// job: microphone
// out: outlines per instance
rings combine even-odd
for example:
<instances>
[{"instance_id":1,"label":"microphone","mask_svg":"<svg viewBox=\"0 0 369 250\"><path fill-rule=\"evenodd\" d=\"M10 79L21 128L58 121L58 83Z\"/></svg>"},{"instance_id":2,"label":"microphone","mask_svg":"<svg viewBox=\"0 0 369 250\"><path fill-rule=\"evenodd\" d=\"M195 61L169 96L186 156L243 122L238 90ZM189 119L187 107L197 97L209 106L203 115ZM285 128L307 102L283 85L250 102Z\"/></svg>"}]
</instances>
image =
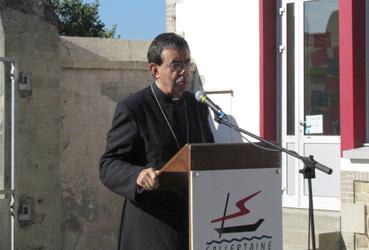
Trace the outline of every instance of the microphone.
<instances>
[{"instance_id":1,"label":"microphone","mask_svg":"<svg viewBox=\"0 0 369 250\"><path fill-rule=\"evenodd\" d=\"M202 90L200 90L196 92L195 96L196 100L207 105L214 113L216 115L221 119L227 119L227 118L226 114L222 111L220 107L218 106L213 102L211 100L206 94L206 92Z\"/></svg>"}]
</instances>

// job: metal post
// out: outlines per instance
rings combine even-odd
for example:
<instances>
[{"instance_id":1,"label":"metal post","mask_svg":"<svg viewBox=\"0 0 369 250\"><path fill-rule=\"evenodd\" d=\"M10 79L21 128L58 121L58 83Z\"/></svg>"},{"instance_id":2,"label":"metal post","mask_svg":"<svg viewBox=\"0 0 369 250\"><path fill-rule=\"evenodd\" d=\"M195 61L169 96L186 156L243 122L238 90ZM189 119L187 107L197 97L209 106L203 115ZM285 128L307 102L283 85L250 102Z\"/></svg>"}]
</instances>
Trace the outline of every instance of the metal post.
<instances>
[{"instance_id":1,"label":"metal post","mask_svg":"<svg viewBox=\"0 0 369 250\"><path fill-rule=\"evenodd\" d=\"M11 164L10 162L11 174L11 185L10 190L4 192L10 194L10 198L11 230L11 250L15 250L15 217L17 216L15 204L16 203L15 194L15 93L17 78L17 71L16 62L14 58L10 57L0 57L0 61L5 63L9 63L11 68L10 70L11 90L11 145L10 152L11 156L10 158Z\"/></svg>"},{"instance_id":2,"label":"metal post","mask_svg":"<svg viewBox=\"0 0 369 250\"><path fill-rule=\"evenodd\" d=\"M15 207L15 149L15 95L15 88L17 73L16 64L15 66L15 61L11 61L11 73L10 71L11 78L11 188L13 192L11 196L11 206L13 210L12 212L11 223L11 250L15 250L15 217L17 213L16 214Z\"/></svg>"}]
</instances>

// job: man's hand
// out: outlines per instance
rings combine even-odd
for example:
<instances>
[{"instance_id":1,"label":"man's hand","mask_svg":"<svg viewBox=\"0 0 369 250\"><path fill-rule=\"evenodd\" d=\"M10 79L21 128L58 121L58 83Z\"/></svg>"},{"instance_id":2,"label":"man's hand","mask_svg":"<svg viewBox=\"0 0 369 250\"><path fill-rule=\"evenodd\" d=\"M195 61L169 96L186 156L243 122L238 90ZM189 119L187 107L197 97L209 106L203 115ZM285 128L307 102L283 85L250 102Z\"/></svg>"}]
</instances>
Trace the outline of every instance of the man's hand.
<instances>
[{"instance_id":1,"label":"man's hand","mask_svg":"<svg viewBox=\"0 0 369 250\"><path fill-rule=\"evenodd\" d=\"M152 168L148 168L141 171L138 177L136 182L139 187L140 187L144 190L149 191L155 189L159 186L159 182L158 178L157 178L160 172L159 170L156 170Z\"/></svg>"}]
</instances>

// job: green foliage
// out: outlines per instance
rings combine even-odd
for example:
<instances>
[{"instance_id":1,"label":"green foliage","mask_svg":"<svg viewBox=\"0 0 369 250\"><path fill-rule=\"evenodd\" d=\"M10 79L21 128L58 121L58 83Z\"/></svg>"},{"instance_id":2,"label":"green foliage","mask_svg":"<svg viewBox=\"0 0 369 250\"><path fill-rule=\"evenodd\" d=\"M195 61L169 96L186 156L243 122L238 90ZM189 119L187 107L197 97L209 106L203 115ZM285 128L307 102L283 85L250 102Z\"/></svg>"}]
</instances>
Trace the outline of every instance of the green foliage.
<instances>
[{"instance_id":1,"label":"green foliage","mask_svg":"<svg viewBox=\"0 0 369 250\"><path fill-rule=\"evenodd\" d=\"M117 25L113 25L113 29L109 30L105 28L105 24L99 19L98 6L99 8L99 1L97 0L93 3L83 3L82 0L51 0L55 10L58 20L59 34L65 36L95 37L110 38L115 38L115 34Z\"/></svg>"}]
</instances>

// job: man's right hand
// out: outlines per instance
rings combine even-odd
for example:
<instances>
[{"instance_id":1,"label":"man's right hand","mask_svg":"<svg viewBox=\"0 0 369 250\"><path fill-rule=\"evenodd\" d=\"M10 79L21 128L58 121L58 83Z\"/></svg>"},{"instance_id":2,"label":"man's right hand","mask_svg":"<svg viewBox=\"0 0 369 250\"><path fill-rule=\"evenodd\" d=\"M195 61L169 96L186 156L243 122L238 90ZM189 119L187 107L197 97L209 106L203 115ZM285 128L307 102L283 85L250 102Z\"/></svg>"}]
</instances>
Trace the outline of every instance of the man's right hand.
<instances>
[{"instance_id":1,"label":"man's right hand","mask_svg":"<svg viewBox=\"0 0 369 250\"><path fill-rule=\"evenodd\" d=\"M142 188L144 190L149 191L157 188L159 185L158 174L159 176L160 171L152 168L148 168L141 171L138 177L136 182L138 186Z\"/></svg>"}]
</instances>

